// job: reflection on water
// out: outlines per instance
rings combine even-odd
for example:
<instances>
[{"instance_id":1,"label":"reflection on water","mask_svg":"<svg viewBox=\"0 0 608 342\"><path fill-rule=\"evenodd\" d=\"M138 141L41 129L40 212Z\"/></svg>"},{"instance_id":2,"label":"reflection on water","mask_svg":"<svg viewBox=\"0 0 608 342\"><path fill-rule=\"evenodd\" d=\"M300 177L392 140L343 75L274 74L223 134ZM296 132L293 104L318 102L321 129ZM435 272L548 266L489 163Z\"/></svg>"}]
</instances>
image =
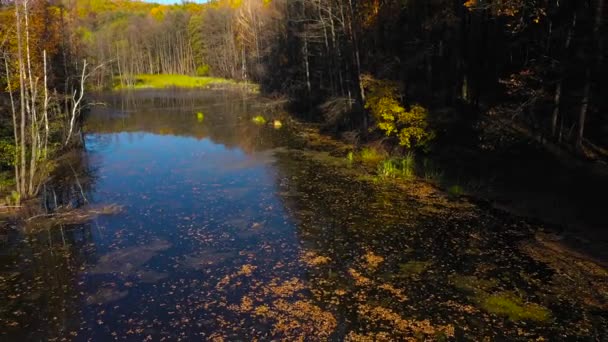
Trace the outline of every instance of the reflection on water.
<instances>
[{"instance_id":1,"label":"reflection on water","mask_svg":"<svg viewBox=\"0 0 608 342\"><path fill-rule=\"evenodd\" d=\"M339 160L329 164L305 147L290 126L275 128L251 122L254 115L267 115L260 100L229 92L143 91L128 95L99 95L108 106L94 108L88 119L86 169L91 171L83 191L89 203L115 203L125 208L119 215L98 217L83 225L56 227L28 237L15 232L3 236L0 258L0 336L9 340L38 339L108 340L112 339L159 340L249 339L370 340L492 338L521 339L606 336L606 295L591 285L580 291L575 278L570 282L559 276L564 267L553 250L532 237L536 228L519 219L452 200L423 185L411 189L373 184L343 169ZM585 264L573 271L603 277L602 270Z\"/></svg>"}]
</instances>

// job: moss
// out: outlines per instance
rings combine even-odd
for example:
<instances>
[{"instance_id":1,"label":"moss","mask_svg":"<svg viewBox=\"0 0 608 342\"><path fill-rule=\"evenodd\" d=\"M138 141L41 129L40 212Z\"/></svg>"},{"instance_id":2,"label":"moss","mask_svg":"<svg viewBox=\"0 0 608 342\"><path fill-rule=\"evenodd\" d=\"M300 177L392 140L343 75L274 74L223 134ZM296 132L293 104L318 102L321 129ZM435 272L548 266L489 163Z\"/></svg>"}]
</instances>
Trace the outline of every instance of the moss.
<instances>
[{"instance_id":1,"label":"moss","mask_svg":"<svg viewBox=\"0 0 608 342\"><path fill-rule=\"evenodd\" d=\"M423 273L427 269L432 265L432 261L410 261L410 262L399 264L399 276L408 278L412 277L416 277Z\"/></svg>"},{"instance_id":2,"label":"moss","mask_svg":"<svg viewBox=\"0 0 608 342\"><path fill-rule=\"evenodd\" d=\"M476 293L483 293L492 289L498 285L498 280L494 279L482 279L475 276L452 275L450 278L451 283L458 289L462 291Z\"/></svg>"},{"instance_id":3,"label":"moss","mask_svg":"<svg viewBox=\"0 0 608 342\"><path fill-rule=\"evenodd\" d=\"M480 301L480 306L488 312L499 315L506 316L512 321L529 320L541 322L545 322L549 320L551 315L548 309L540 305L532 303L524 303L522 299L509 292L503 292L486 296Z\"/></svg>"},{"instance_id":4,"label":"moss","mask_svg":"<svg viewBox=\"0 0 608 342\"><path fill-rule=\"evenodd\" d=\"M450 277L451 283L458 289L468 293L470 298L486 311L490 313L508 317L511 321L528 320L543 322L549 320L551 315L549 310L540 305L532 303L525 303L522 299L511 292L499 292L491 293L498 285L497 279L481 279L475 276L470 276L454 275Z\"/></svg>"}]
</instances>

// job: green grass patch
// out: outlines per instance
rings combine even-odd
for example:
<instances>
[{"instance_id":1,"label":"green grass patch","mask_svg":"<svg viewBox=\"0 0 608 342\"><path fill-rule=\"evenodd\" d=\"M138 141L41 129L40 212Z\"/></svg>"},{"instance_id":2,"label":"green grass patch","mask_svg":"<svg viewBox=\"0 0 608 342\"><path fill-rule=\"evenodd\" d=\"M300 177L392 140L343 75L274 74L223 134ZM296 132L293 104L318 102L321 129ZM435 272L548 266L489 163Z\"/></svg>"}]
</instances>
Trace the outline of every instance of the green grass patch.
<instances>
[{"instance_id":1,"label":"green grass patch","mask_svg":"<svg viewBox=\"0 0 608 342\"><path fill-rule=\"evenodd\" d=\"M378 164L377 171L379 177L384 179L389 178L394 178L413 179L415 176L415 158L413 153L409 153L403 158L397 158L385 160L382 161Z\"/></svg>"},{"instance_id":2,"label":"green grass patch","mask_svg":"<svg viewBox=\"0 0 608 342\"><path fill-rule=\"evenodd\" d=\"M388 155L385 151L379 148L371 147L366 147L361 150L360 155L361 162L365 164L377 164L381 162L382 160L386 159Z\"/></svg>"},{"instance_id":3,"label":"green grass patch","mask_svg":"<svg viewBox=\"0 0 608 342\"><path fill-rule=\"evenodd\" d=\"M240 84L235 81L222 78L201 76L194 76L174 74L140 74L133 76L134 80L132 87L131 85L122 86L119 81L115 88L116 90L125 89L168 88L176 87L177 88L208 88L214 85L235 85Z\"/></svg>"}]
</instances>

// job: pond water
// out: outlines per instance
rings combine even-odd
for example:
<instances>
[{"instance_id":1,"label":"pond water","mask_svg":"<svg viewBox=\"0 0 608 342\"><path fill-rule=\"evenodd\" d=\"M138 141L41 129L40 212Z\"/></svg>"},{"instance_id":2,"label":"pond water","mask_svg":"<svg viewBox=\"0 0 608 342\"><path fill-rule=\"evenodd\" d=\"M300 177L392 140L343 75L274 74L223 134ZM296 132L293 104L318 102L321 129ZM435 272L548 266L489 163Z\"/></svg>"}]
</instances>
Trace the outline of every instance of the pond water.
<instances>
[{"instance_id":1,"label":"pond water","mask_svg":"<svg viewBox=\"0 0 608 342\"><path fill-rule=\"evenodd\" d=\"M95 107L86 120L86 151L78 168L87 172L78 180L78 189L62 197L79 196L78 203L94 205L115 204L123 208L119 214L96 217L79 225L57 225L31 235L12 230L2 235L0 251L0 340L273 340L470 340L591 339L608 339L606 269L560 250L550 234L542 234L542 226L442 193L421 181L399 184L371 179L360 166L349 162L343 150L284 122L281 128L253 122L252 117L261 114L271 118L265 102L250 95L223 91L166 91L98 95L106 105Z\"/></svg>"}]
</instances>

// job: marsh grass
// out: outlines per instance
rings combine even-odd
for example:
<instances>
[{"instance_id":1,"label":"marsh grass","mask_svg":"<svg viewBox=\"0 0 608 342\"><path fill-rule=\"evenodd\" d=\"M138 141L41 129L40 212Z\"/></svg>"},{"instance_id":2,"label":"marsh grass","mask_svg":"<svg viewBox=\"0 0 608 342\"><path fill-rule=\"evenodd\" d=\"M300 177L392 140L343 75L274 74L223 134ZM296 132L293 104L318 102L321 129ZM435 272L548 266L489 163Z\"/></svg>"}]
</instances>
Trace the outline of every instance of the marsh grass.
<instances>
[{"instance_id":1,"label":"marsh grass","mask_svg":"<svg viewBox=\"0 0 608 342\"><path fill-rule=\"evenodd\" d=\"M133 76L135 83L131 86L121 86L119 83L115 88L116 90L125 89L137 89L156 88L160 89L173 87L180 88L208 88L217 85L236 85L240 84L235 81L222 78L202 76L194 76L174 74L140 74Z\"/></svg>"},{"instance_id":2,"label":"marsh grass","mask_svg":"<svg viewBox=\"0 0 608 342\"><path fill-rule=\"evenodd\" d=\"M377 165L388 157L388 154L383 150L379 148L375 147L364 147L360 152L359 156L362 163L370 165Z\"/></svg>"},{"instance_id":3,"label":"marsh grass","mask_svg":"<svg viewBox=\"0 0 608 342\"><path fill-rule=\"evenodd\" d=\"M414 154L410 152L406 156L402 158L398 158L388 159L381 161L378 165L377 169L377 173L380 178L394 178L413 179L415 176L415 166L416 166Z\"/></svg>"}]
</instances>

